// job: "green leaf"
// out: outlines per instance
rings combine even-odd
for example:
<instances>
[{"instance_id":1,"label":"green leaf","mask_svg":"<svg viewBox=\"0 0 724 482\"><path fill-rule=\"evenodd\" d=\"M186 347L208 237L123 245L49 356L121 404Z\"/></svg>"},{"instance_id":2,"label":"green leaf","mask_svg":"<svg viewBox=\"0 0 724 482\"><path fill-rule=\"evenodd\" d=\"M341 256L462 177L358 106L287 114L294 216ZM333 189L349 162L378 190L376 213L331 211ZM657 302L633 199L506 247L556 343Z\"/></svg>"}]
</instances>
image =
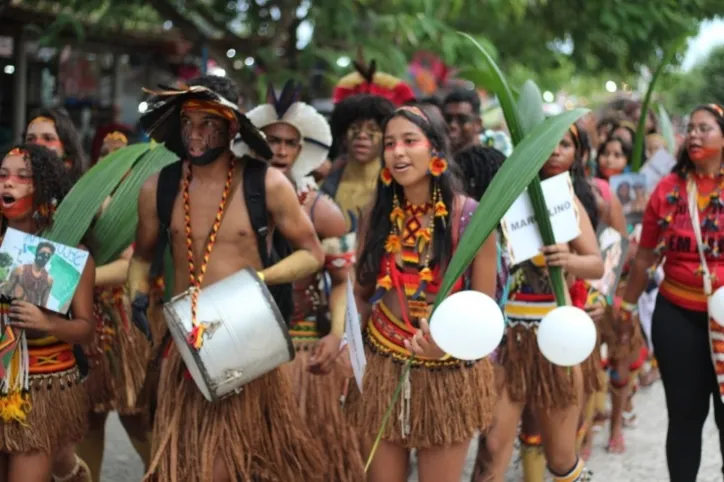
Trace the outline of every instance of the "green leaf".
<instances>
[{"instance_id":1,"label":"green leaf","mask_svg":"<svg viewBox=\"0 0 724 482\"><path fill-rule=\"evenodd\" d=\"M545 116L543 108L543 104L542 95L536 83L531 80L526 81L521 89L517 105L519 118L521 123L521 127L526 136L537 125L545 120Z\"/></svg>"},{"instance_id":2,"label":"green leaf","mask_svg":"<svg viewBox=\"0 0 724 482\"><path fill-rule=\"evenodd\" d=\"M178 156L161 145L148 150L138 160L126 179L120 185L92 231L93 243L98 249L93 251L97 265L101 266L115 260L133 241L138 220L138 198L141 187L147 178L160 170L165 166L178 160Z\"/></svg>"},{"instance_id":3,"label":"green leaf","mask_svg":"<svg viewBox=\"0 0 724 482\"><path fill-rule=\"evenodd\" d=\"M669 115L663 105L659 105L659 122L658 122L661 133L665 140L669 153L674 156L676 155L676 144L675 131Z\"/></svg>"},{"instance_id":4,"label":"green leaf","mask_svg":"<svg viewBox=\"0 0 724 482\"><path fill-rule=\"evenodd\" d=\"M512 92L502 73L490 54L475 38L468 34L463 32L457 32L461 35L468 38L478 49L482 54L482 60L490 74L488 80L490 84L489 89L497 95L500 101L501 106L504 112L513 143L517 145L522 140L524 136L518 116L517 110Z\"/></svg>"},{"instance_id":5,"label":"green leaf","mask_svg":"<svg viewBox=\"0 0 724 482\"><path fill-rule=\"evenodd\" d=\"M121 149L107 156L83 175L60 204L55 214L53 225L43 233L43 237L55 242L70 246L77 246L81 241L102 204L141 155L149 149L150 144L136 144Z\"/></svg>"},{"instance_id":6,"label":"green leaf","mask_svg":"<svg viewBox=\"0 0 724 482\"><path fill-rule=\"evenodd\" d=\"M446 271L440 290L435 303L435 308L446 297L456 280L460 278L473 260L484 241L489 237L512 204L531 182L538 177L538 173L562 138L574 122L588 111L586 108L568 111L546 120L532 129L531 133L520 142L492 180L462 237Z\"/></svg>"},{"instance_id":7,"label":"green leaf","mask_svg":"<svg viewBox=\"0 0 724 482\"><path fill-rule=\"evenodd\" d=\"M678 46L678 42L673 42L666 51L658 67L654 73L648 87L647 92L641 107L641 115L639 121L635 138L632 156L632 170L637 173L641 166L645 143L645 126L648 115L649 107L654 89L657 82L664 70L672 61L676 53Z\"/></svg>"}]
</instances>

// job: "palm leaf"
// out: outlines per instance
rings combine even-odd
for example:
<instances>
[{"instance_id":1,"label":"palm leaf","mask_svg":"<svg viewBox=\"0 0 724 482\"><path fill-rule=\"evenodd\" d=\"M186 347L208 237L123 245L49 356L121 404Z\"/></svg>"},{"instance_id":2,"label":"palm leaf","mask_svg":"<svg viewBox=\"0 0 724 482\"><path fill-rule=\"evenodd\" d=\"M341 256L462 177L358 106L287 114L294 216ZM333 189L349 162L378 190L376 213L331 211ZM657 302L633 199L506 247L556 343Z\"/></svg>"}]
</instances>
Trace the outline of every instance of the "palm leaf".
<instances>
[{"instance_id":1,"label":"palm leaf","mask_svg":"<svg viewBox=\"0 0 724 482\"><path fill-rule=\"evenodd\" d=\"M125 174L134 164L149 148L149 144L136 144L119 150L107 156L82 176L57 208L52 226L44 231L43 237L55 242L70 246L76 246L80 243L87 231L93 219L107 197L118 185Z\"/></svg>"},{"instance_id":2,"label":"palm leaf","mask_svg":"<svg viewBox=\"0 0 724 482\"><path fill-rule=\"evenodd\" d=\"M661 133L664 138L667 145L667 149L672 156L676 156L676 141L674 128L670 118L664 106L660 104L658 109L659 113L659 126Z\"/></svg>"},{"instance_id":3,"label":"palm leaf","mask_svg":"<svg viewBox=\"0 0 724 482\"><path fill-rule=\"evenodd\" d=\"M575 109L550 118L533 128L529 135L520 142L492 180L462 237L446 271L435 305L439 304L449 292L456 280L460 278L472 261L483 243L498 225L501 219L515 200L534 179L538 179L538 173L572 123L588 111L584 109Z\"/></svg>"},{"instance_id":4,"label":"palm leaf","mask_svg":"<svg viewBox=\"0 0 724 482\"><path fill-rule=\"evenodd\" d=\"M482 53L482 57L491 75L490 81L494 91L497 95L509 129L513 143L516 147L522 142L526 133L523 123L511 89L505 78L491 56L474 38L462 32L478 49ZM555 245L555 239L548 211L538 175L538 171L548 157L535 164L537 168L521 178L526 178L530 174L528 192L544 245ZM526 119L525 128L533 128L532 133L536 132L535 122L543 117L542 102L539 89L532 81L527 81L520 93L521 105L525 107L531 117ZM562 270L557 267L549 267L549 273L554 294L558 305L562 306L566 304L568 297ZM558 137L546 141L554 141L547 157L551 153L567 130L563 130ZM534 164L532 158L529 165L521 165L521 172L532 168ZM567 127L582 115L582 110L579 114L574 116L572 121ZM485 238L477 240L482 244ZM502 213L496 223L502 218Z\"/></svg>"},{"instance_id":5,"label":"palm leaf","mask_svg":"<svg viewBox=\"0 0 724 482\"><path fill-rule=\"evenodd\" d=\"M530 133L535 126L542 122L545 118L545 114L543 108L543 104L542 95L536 83L531 80L526 81L521 89L517 104L517 109L523 132L526 135Z\"/></svg>"},{"instance_id":6,"label":"palm leaf","mask_svg":"<svg viewBox=\"0 0 724 482\"><path fill-rule=\"evenodd\" d=\"M641 166L644 150L646 133L645 128L646 121L648 117L649 107L654 89L658 80L666 67L670 64L674 57L677 49L676 46L678 45L675 41L669 47L653 75L648 87L644 100L641 107L641 114L637 128L632 156L632 170L637 173Z\"/></svg>"},{"instance_id":7,"label":"palm leaf","mask_svg":"<svg viewBox=\"0 0 724 482\"><path fill-rule=\"evenodd\" d=\"M482 55L482 62L485 66L487 71L486 80L488 84L488 88L497 95L501 106L505 114L512 141L516 145L521 141L524 135L517 117L517 111L516 106L512 92L502 73L490 54L480 44L475 38L466 33L458 32L459 34L468 38L478 49ZM509 118L509 114L515 112L515 119Z\"/></svg>"},{"instance_id":8,"label":"palm leaf","mask_svg":"<svg viewBox=\"0 0 724 482\"><path fill-rule=\"evenodd\" d=\"M140 157L126 179L123 181L92 231L94 244L98 248L94 250L96 263L100 266L115 260L133 241L136 225L138 221L138 198L141 186L148 177L159 171L165 166L178 160L178 156L160 145L150 148Z\"/></svg>"}]
</instances>

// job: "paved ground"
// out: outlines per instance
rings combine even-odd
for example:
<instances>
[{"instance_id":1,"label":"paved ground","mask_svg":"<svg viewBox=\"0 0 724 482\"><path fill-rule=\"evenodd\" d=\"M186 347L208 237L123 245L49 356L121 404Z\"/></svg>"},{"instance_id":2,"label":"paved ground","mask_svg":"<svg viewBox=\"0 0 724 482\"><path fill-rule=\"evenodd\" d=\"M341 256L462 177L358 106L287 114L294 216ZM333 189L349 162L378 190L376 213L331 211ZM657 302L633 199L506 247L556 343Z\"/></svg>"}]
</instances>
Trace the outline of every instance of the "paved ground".
<instances>
[{"instance_id":1,"label":"paved ground","mask_svg":"<svg viewBox=\"0 0 724 482\"><path fill-rule=\"evenodd\" d=\"M658 383L652 387L639 392L636 399L637 411L639 420L636 428L628 430L626 434L628 449L627 453L622 455L608 455L604 449L607 439L607 434L602 432L597 437L592 458L589 462L589 466L594 472L597 481L616 482L664 482L668 481L664 450L666 423L662 385ZM106 447L107 452L103 473L103 482L139 482L142 476L141 460L135 454L116 417L109 419ZM702 465L697 482L721 482L721 461L718 448L716 428L710 415L704 430L704 445L702 457ZM517 482L521 480L519 470L512 465L508 478L508 482ZM475 447L471 447L471 454L464 481L468 482L472 466ZM413 475L409 482L416 482L417 478Z\"/></svg>"}]
</instances>

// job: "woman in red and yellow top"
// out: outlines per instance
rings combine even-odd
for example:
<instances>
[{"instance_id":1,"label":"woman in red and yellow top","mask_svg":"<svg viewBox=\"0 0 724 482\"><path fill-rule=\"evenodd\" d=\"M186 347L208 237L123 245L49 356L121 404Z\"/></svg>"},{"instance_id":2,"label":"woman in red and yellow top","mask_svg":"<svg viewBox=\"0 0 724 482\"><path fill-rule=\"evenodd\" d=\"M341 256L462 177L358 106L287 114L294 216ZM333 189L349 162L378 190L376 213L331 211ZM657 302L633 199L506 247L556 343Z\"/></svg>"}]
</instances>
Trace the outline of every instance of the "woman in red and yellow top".
<instances>
[{"instance_id":1,"label":"woman in red and yellow top","mask_svg":"<svg viewBox=\"0 0 724 482\"><path fill-rule=\"evenodd\" d=\"M724 329L709 317L707 311L707 297L724 282L724 268L720 254L724 248L724 238L719 237L724 214L721 189L724 185L724 110L720 105L710 104L695 108L688 125L685 145L672 172L661 180L651 195L643 219L643 232L622 302L619 329L621 338L631 337L636 327L637 301L649 281L649 272L664 257L664 279L660 287L652 322L652 338L665 391L669 420L666 446L668 465L671 481L695 481L700 464L702 428L709 411L710 400L713 394L715 415L718 422L724 419Z\"/></svg>"},{"instance_id":2,"label":"woman in red and yellow top","mask_svg":"<svg viewBox=\"0 0 724 482\"><path fill-rule=\"evenodd\" d=\"M72 345L90 342L93 336L92 310L95 264L89 256L72 300L69 316L64 317L23 301L13 301L10 307L3 306L4 316L9 316L10 324L4 326L2 349L3 355L13 354L0 391L0 479L12 482L48 482L54 472L62 480L76 480L70 478L78 473L80 464L75 457L53 464L58 453L82 439L87 425L87 401ZM54 209L71 187L71 183L60 159L46 147L27 144L12 149L4 158L0 167L0 197L7 227L31 234L39 233L51 223Z\"/></svg>"},{"instance_id":3,"label":"woman in red and yellow top","mask_svg":"<svg viewBox=\"0 0 724 482\"><path fill-rule=\"evenodd\" d=\"M374 204L364 217L360 228L356 291L366 346L367 363L362 390L350 389L347 408L351 421L360 431L363 442L373 441L407 362L415 354L401 394L367 473L368 481L407 480L410 450L416 449L421 480L459 482L469 444L478 431L485 431L492 421L495 398L493 366L489 359L466 363L446 355L430 338L427 320L445 269L453 253L460 234L477 203L461 194L453 175L447 171L447 145L444 120L431 109L424 107L400 107L383 125L384 160ZM459 280L452 290L459 291L468 280L472 288L494 298L496 287L496 236L492 235L485 241L471 266L470 273Z\"/></svg>"}]
</instances>

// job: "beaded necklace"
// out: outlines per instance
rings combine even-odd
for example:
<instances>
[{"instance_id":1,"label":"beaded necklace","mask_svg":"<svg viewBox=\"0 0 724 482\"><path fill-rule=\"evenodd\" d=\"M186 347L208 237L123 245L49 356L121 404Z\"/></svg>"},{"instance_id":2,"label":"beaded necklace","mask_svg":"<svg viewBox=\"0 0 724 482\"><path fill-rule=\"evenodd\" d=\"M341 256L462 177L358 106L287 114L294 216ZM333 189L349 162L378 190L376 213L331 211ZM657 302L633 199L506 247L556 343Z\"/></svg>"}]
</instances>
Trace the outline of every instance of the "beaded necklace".
<instances>
[{"instance_id":1,"label":"beaded necklace","mask_svg":"<svg viewBox=\"0 0 724 482\"><path fill-rule=\"evenodd\" d=\"M235 159L231 160L229 169L221 200L218 207L214 222L209 232L208 240L203 253L202 262L197 276L194 258L190 210L190 196L189 191L192 175L192 171L190 165L184 178L182 195L184 204L184 212L186 239L189 266L189 282L191 289L191 302L192 330L188 336L188 343L196 349L200 349L203 343L203 335L208 327L207 323L199 323L197 319L197 309L198 297L203 279L208 266L211 252L215 244L229 195L234 171Z\"/></svg>"}]
</instances>

